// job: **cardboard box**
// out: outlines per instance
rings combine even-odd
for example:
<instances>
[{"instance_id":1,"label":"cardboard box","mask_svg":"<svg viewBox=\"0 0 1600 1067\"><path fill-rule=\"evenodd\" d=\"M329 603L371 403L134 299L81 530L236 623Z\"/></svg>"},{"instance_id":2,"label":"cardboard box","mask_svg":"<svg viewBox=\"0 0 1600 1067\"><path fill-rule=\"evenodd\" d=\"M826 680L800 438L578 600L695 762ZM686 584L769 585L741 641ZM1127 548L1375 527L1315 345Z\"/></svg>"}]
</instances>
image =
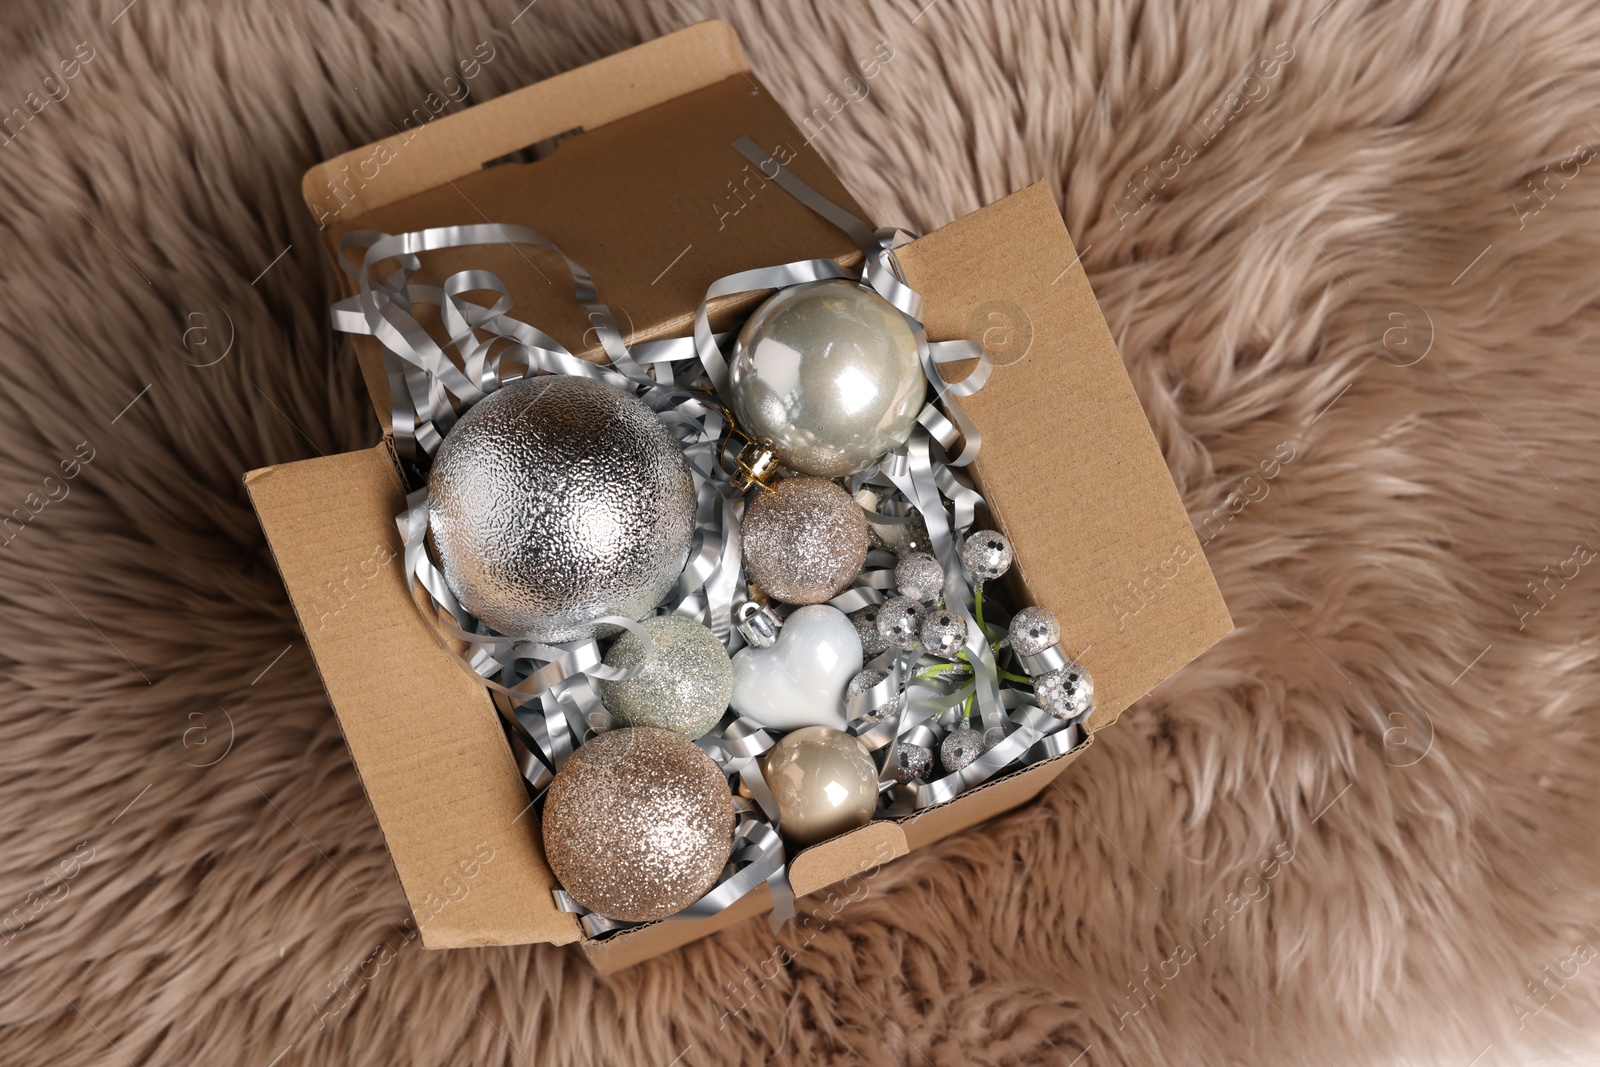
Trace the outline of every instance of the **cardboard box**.
<instances>
[{"instance_id":1,"label":"cardboard box","mask_svg":"<svg viewBox=\"0 0 1600 1067\"><path fill-rule=\"evenodd\" d=\"M334 255L338 236L352 229L408 230L466 222L514 222L538 228L589 269L632 340L686 333L708 282L729 272L805 258L860 259L849 239L764 179L728 146L741 135L795 152L788 167L825 197L865 214L753 76L730 27L710 21L333 159L307 173L303 191ZM935 340L988 334L1002 355L987 386L964 405L984 437L974 474L996 524L1015 544L1012 599L1049 606L1062 621L1064 649L1078 653L1097 681L1091 734L1227 633L1232 624L1050 194L1037 184L908 245L899 255L910 282L926 297L928 334ZM403 506L402 472L386 439L373 449L255 470L246 480L427 948L577 941L602 972L626 967L769 909L764 885L727 912L706 921L667 921L597 939L585 939L575 917L556 908L529 800L489 694L434 642L404 581L393 517ZM790 878L800 897L1027 802L1090 745L1073 752L990 781L946 804L898 821L880 821L792 856ZM430 285L467 265L495 272L511 287L517 314L579 352L597 347L557 260L531 250L493 246L430 254L417 281ZM389 426L388 383L375 341L359 337L355 345L380 423ZM730 323L760 297L724 300L715 318Z\"/></svg>"}]
</instances>

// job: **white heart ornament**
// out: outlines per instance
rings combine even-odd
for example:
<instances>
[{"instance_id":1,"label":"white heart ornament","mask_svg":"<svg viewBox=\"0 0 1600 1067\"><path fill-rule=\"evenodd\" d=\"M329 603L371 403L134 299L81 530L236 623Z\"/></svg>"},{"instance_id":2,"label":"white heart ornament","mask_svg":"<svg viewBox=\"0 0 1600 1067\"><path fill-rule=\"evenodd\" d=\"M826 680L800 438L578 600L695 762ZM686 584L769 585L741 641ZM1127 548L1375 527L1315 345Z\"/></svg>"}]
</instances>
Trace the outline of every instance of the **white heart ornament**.
<instances>
[{"instance_id":1,"label":"white heart ornament","mask_svg":"<svg viewBox=\"0 0 1600 1067\"><path fill-rule=\"evenodd\" d=\"M844 695L848 682L863 668L862 646L854 626L844 613L826 604L800 607L785 620L776 644L766 650L748 647L733 656L734 686L731 705L735 711L766 727L786 731L808 726L845 727Z\"/></svg>"}]
</instances>

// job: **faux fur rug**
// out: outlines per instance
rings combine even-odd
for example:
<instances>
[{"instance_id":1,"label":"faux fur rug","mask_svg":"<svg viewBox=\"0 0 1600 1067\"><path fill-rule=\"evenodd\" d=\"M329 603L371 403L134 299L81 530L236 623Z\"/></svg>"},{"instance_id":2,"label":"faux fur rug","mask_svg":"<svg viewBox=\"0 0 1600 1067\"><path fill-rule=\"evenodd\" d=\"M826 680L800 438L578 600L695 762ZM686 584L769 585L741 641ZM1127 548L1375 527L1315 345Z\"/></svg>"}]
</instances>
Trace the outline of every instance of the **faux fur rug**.
<instances>
[{"instance_id":1,"label":"faux fur rug","mask_svg":"<svg viewBox=\"0 0 1600 1067\"><path fill-rule=\"evenodd\" d=\"M935 0L611 3L75 0L6 6L0 71L4 446L0 746L0 1061L19 1064L1356 1063L1404 1055L1449 1065L1516 1063L1600 1012L1600 720L1600 482L1595 473L1600 172L1594 168L1600 8L1519 0L1207 0ZM377 432L348 352L329 335L330 273L297 190L307 165L382 135L431 95L480 100L711 15L736 24L761 76L795 115L848 98L815 141L881 220L929 229L1039 178L1050 181L1239 626L1235 635L1132 710L1035 805L887 867L774 939L759 921L603 982L568 949L425 951L407 936L401 891L240 483L245 469L370 444ZM851 74L883 41L894 55L868 83ZM471 82L445 79L489 51Z\"/></svg>"}]
</instances>

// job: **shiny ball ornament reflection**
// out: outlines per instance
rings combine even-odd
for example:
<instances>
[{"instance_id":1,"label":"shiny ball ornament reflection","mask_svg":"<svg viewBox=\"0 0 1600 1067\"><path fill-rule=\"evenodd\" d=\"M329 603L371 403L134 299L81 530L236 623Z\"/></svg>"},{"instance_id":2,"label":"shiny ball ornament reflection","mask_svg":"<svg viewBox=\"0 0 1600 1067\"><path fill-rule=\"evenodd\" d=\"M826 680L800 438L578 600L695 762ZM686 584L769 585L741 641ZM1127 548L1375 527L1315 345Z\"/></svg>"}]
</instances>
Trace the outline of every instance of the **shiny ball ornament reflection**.
<instances>
[{"instance_id":1,"label":"shiny ball ornament reflection","mask_svg":"<svg viewBox=\"0 0 1600 1067\"><path fill-rule=\"evenodd\" d=\"M779 806L779 830L792 842L801 846L814 844L870 822L878 797L878 771L866 749L849 733L828 727L812 726L789 732L770 749L764 760L765 777Z\"/></svg>"},{"instance_id":2,"label":"shiny ball ornament reflection","mask_svg":"<svg viewBox=\"0 0 1600 1067\"><path fill-rule=\"evenodd\" d=\"M861 509L846 491L833 482L814 477L793 477L777 482L771 491L757 492L748 505L741 529L747 574L752 581L775 600L796 605L822 604L844 590L861 572L868 549L868 525Z\"/></svg>"},{"instance_id":3,"label":"shiny ball ornament reflection","mask_svg":"<svg viewBox=\"0 0 1600 1067\"><path fill-rule=\"evenodd\" d=\"M563 375L545 375L508 384L471 407L444 438L429 475L429 537L451 591L469 612L504 635L548 642L570 641L595 634L594 619L608 614L637 618L649 613L672 590L686 562L694 529L695 489L679 445L665 423L638 398L597 380Z\"/></svg>"},{"instance_id":4,"label":"shiny ball ornament reflection","mask_svg":"<svg viewBox=\"0 0 1600 1067\"><path fill-rule=\"evenodd\" d=\"M733 690L733 672L728 651L708 628L683 616L671 615L647 618L640 624L651 640L650 646L630 631L624 632L605 654L604 665L622 669L643 668L634 677L618 681L602 681L598 684L604 705L622 725L666 728L692 739L702 736L718 723L728 706Z\"/></svg>"},{"instance_id":5,"label":"shiny ball ornament reflection","mask_svg":"<svg viewBox=\"0 0 1600 1067\"><path fill-rule=\"evenodd\" d=\"M735 818L728 781L713 760L681 734L653 728L626 728L603 733L581 746L561 767L549 789L543 812L543 841L549 866L563 888L585 908L610 918L638 922L667 918L695 902L715 885L730 855Z\"/></svg>"},{"instance_id":6,"label":"shiny ball ornament reflection","mask_svg":"<svg viewBox=\"0 0 1600 1067\"><path fill-rule=\"evenodd\" d=\"M752 437L771 440L783 464L801 473L836 478L859 471L906 444L925 401L926 382L913 331L904 316L875 291L848 280L836 279L785 287L757 308L739 333L731 362L727 398L742 429Z\"/></svg>"}]
</instances>

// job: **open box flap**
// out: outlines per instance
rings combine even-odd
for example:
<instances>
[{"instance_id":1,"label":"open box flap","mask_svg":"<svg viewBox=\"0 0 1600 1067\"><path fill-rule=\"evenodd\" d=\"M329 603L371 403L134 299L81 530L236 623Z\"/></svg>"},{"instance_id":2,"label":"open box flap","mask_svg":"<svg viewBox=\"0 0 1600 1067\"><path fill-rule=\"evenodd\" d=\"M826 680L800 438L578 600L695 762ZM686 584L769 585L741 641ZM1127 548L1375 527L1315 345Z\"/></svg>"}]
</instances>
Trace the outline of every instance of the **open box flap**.
<instances>
[{"instance_id":1,"label":"open box flap","mask_svg":"<svg viewBox=\"0 0 1600 1067\"><path fill-rule=\"evenodd\" d=\"M581 935L575 917L554 908L550 891L555 883L537 845L526 792L486 689L448 657L430 633L404 581L401 543L393 519L405 503L392 455L384 444L372 449L251 471L245 480L411 907L424 944L431 948L576 940Z\"/></svg>"}]
</instances>

